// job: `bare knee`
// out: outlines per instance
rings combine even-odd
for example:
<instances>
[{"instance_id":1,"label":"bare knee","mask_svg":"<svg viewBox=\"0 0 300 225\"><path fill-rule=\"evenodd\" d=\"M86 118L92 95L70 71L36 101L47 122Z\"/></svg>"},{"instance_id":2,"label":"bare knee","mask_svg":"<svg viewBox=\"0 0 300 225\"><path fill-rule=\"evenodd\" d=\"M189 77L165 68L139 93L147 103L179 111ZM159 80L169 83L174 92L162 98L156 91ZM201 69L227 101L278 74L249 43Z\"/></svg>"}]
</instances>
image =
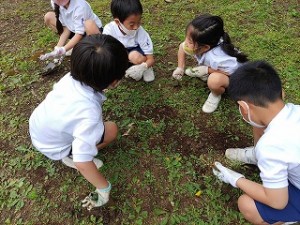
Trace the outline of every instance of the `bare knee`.
<instances>
[{"instance_id":1,"label":"bare knee","mask_svg":"<svg viewBox=\"0 0 300 225\"><path fill-rule=\"evenodd\" d=\"M118 128L116 124L116 123L109 121L104 123L105 127L105 137L107 140L107 142L110 142L116 139L117 137L118 132ZM105 142L105 139L104 140Z\"/></svg>"},{"instance_id":2,"label":"bare knee","mask_svg":"<svg viewBox=\"0 0 300 225\"><path fill-rule=\"evenodd\" d=\"M47 12L44 17L44 23L48 26L52 25L56 23L56 19L55 14L54 12Z\"/></svg>"},{"instance_id":3,"label":"bare knee","mask_svg":"<svg viewBox=\"0 0 300 225\"><path fill-rule=\"evenodd\" d=\"M146 61L146 57L142 55L142 54L137 51L131 51L128 56L129 57L129 61L134 64L137 65L135 64L140 64Z\"/></svg>"},{"instance_id":4,"label":"bare knee","mask_svg":"<svg viewBox=\"0 0 300 225\"><path fill-rule=\"evenodd\" d=\"M260 225L266 224L261 217L256 207L254 200L247 195L243 194L245 195L240 196L238 200L238 208L245 218L245 219L254 224Z\"/></svg>"},{"instance_id":5,"label":"bare knee","mask_svg":"<svg viewBox=\"0 0 300 225\"><path fill-rule=\"evenodd\" d=\"M221 73L213 73L209 75L208 79L207 84L210 90L216 93L217 94L223 94L225 92L225 88L229 85L229 80L228 76Z\"/></svg>"}]
</instances>

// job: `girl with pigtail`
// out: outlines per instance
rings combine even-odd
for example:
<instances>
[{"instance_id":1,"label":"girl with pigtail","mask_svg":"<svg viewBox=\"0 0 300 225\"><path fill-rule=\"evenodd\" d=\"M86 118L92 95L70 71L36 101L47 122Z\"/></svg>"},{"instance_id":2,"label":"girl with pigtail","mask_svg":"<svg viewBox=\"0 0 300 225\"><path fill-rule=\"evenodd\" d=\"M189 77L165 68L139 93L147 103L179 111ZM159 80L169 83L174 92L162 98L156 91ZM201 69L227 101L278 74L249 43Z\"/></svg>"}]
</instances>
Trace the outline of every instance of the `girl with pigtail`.
<instances>
[{"instance_id":1,"label":"girl with pigtail","mask_svg":"<svg viewBox=\"0 0 300 225\"><path fill-rule=\"evenodd\" d=\"M206 82L211 92L210 93L201 110L206 113L211 113L216 110L221 99L221 96L225 91L229 83L229 76L240 66L245 62L248 61L247 56L238 50L231 42L229 35L224 30L224 25L223 21L219 16L215 16L208 14L204 14L195 18L187 25L185 41L180 44L178 52L178 65L172 74L173 78L181 80L183 75L185 74L192 77L197 77ZM184 69L185 67L185 61L186 55L194 56L198 63L198 67Z\"/></svg>"},{"instance_id":2,"label":"girl with pigtail","mask_svg":"<svg viewBox=\"0 0 300 225\"><path fill-rule=\"evenodd\" d=\"M51 57L55 58L66 55L70 55L73 48L85 35L89 35L94 34L101 33L102 29L102 22L98 17L93 11L88 3L84 0L51 0L51 4L54 11L47 12L44 17L44 21L46 25L59 34L60 38L56 46L52 52L46 54L41 56L40 59L43 60L47 59Z\"/></svg>"}]
</instances>

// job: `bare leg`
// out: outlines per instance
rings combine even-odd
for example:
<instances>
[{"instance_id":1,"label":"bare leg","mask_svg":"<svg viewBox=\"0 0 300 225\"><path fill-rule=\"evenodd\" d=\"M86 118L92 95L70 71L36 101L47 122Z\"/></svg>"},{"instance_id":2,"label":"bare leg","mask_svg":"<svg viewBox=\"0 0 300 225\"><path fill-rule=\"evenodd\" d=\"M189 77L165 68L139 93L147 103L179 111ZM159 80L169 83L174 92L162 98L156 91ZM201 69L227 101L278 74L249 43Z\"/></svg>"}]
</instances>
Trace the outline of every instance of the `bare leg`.
<instances>
[{"instance_id":1,"label":"bare leg","mask_svg":"<svg viewBox=\"0 0 300 225\"><path fill-rule=\"evenodd\" d=\"M137 51L131 51L128 56L130 62L136 65L139 64L140 64L146 61L147 59L146 57Z\"/></svg>"},{"instance_id":2,"label":"bare leg","mask_svg":"<svg viewBox=\"0 0 300 225\"><path fill-rule=\"evenodd\" d=\"M56 25L56 20L55 13L53 12L47 12L44 17L44 21L45 25L52 29L55 32L57 32Z\"/></svg>"},{"instance_id":3,"label":"bare leg","mask_svg":"<svg viewBox=\"0 0 300 225\"><path fill-rule=\"evenodd\" d=\"M229 83L229 77L226 75L221 73L215 72L209 75L207 82L208 87L211 91L213 94L217 95L221 95L225 92L225 88L228 87Z\"/></svg>"},{"instance_id":4,"label":"bare leg","mask_svg":"<svg viewBox=\"0 0 300 225\"><path fill-rule=\"evenodd\" d=\"M118 127L117 126L114 122L108 121L106 122L104 122L105 130L105 132L104 139L102 143L97 145L98 150L102 149L103 148L113 141L117 138L118 131Z\"/></svg>"}]
</instances>

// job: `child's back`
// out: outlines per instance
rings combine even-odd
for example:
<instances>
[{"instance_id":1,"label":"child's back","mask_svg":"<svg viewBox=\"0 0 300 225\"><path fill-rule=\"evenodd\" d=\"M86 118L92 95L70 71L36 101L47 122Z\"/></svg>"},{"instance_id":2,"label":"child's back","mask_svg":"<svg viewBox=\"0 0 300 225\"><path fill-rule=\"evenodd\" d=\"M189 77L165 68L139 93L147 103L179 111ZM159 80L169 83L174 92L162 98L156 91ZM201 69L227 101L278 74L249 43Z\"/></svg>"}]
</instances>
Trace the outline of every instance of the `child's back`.
<instances>
[{"instance_id":1,"label":"child's back","mask_svg":"<svg viewBox=\"0 0 300 225\"><path fill-rule=\"evenodd\" d=\"M54 89L50 92L42 103L35 109L30 118L29 123L29 128L32 141L35 148L49 158L55 160L62 160L68 166L76 169L96 188L96 192L86 197L83 202L83 207L91 208L102 206L109 200L110 184L98 170L98 167L103 163L99 160L97 161L93 158L97 155L98 151L116 139L118 131L117 126L114 122L108 121L103 122L102 113L102 103L106 98L101 91L107 88L114 88L123 77L128 66L127 52L123 45L116 39L108 35L99 35L87 36L75 45L71 58L71 72L64 76L58 83L54 85ZM98 195L97 201L91 196Z\"/></svg>"}]
</instances>

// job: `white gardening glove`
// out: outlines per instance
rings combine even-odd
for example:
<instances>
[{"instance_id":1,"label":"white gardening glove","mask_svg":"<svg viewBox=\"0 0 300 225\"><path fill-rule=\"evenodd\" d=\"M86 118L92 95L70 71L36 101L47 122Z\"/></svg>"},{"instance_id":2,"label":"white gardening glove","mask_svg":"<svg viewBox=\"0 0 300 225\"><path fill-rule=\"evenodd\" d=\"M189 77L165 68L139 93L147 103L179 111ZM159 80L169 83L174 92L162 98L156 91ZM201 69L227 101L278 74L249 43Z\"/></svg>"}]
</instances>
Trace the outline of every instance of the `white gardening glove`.
<instances>
[{"instance_id":1,"label":"white gardening glove","mask_svg":"<svg viewBox=\"0 0 300 225\"><path fill-rule=\"evenodd\" d=\"M144 61L143 63L136 65L131 66L131 67L126 70L125 75L126 78L130 77L137 81L139 81L143 76L143 74L148 68L147 64Z\"/></svg>"},{"instance_id":2,"label":"white gardening glove","mask_svg":"<svg viewBox=\"0 0 300 225\"><path fill-rule=\"evenodd\" d=\"M244 178L244 175L241 174L229 169L225 167L220 163L219 162L215 162L215 167L217 168L213 168L213 172L215 176L219 177L217 178L226 183L227 183L231 184L233 187L237 187L236 184L237 180L241 178Z\"/></svg>"},{"instance_id":3,"label":"white gardening glove","mask_svg":"<svg viewBox=\"0 0 300 225\"><path fill-rule=\"evenodd\" d=\"M52 52L48 53L45 54L40 56L40 58L39 56L40 60L47 60L49 58L57 58L61 56L64 56L66 52L66 49L64 47L60 47L56 46Z\"/></svg>"},{"instance_id":4,"label":"white gardening glove","mask_svg":"<svg viewBox=\"0 0 300 225\"><path fill-rule=\"evenodd\" d=\"M176 79L177 80L181 80L184 74L184 69L179 67L177 67L173 72L172 77Z\"/></svg>"},{"instance_id":5,"label":"white gardening glove","mask_svg":"<svg viewBox=\"0 0 300 225\"><path fill-rule=\"evenodd\" d=\"M208 75L208 68L209 67L201 65L203 66L199 66L192 68L188 68L185 70L185 74L191 77L195 77L199 78L204 81L207 81Z\"/></svg>"},{"instance_id":6,"label":"white gardening glove","mask_svg":"<svg viewBox=\"0 0 300 225\"><path fill-rule=\"evenodd\" d=\"M109 185L107 188L103 189L97 189L93 192L92 192L83 200L82 201L82 207L86 208L89 210L93 209L93 208L102 206L106 204L109 200L109 196L111 188L111 184L108 181Z\"/></svg>"}]
</instances>

